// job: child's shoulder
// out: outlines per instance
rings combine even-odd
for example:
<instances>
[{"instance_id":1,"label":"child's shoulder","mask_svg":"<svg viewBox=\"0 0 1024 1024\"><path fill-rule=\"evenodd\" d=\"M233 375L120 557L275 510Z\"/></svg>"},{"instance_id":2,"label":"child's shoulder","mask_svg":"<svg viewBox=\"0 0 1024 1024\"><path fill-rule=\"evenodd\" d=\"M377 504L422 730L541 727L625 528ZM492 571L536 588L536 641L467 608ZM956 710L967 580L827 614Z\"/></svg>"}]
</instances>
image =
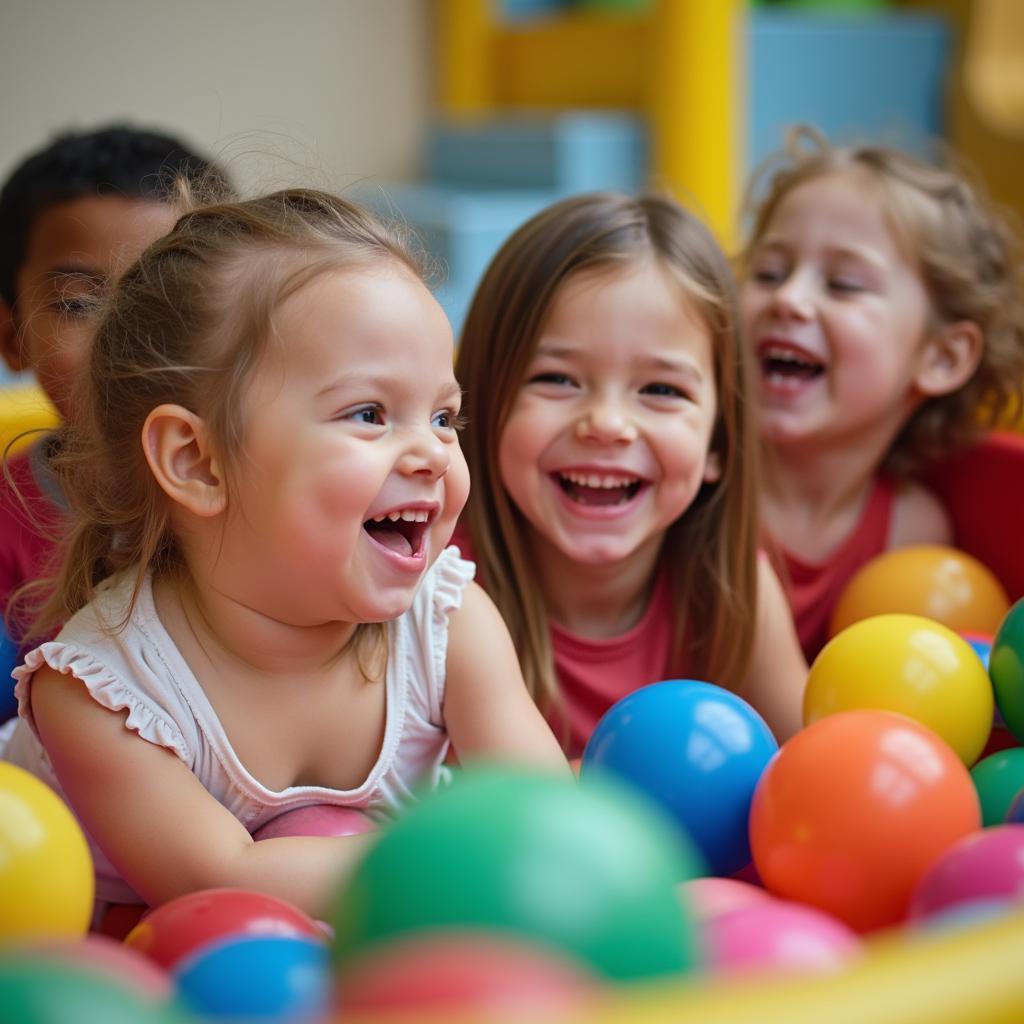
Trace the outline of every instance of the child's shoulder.
<instances>
[{"instance_id":1,"label":"child's shoulder","mask_svg":"<svg viewBox=\"0 0 1024 1024\"><path fill-rule=\"evenodd\" d=\"M920 544L950 544L953 538L952 523L948 512L937 496L923 484L915 480L908 479L894 482L892 513L888 543L889 548Z\"/></svg>"},{"instance_id":2,"label":"child's shoulder","mask_svg":"<svg viewBox=\"0 0 1024 1024\"><path fill-rule=\"evenodd\" d=\"M434 630L446 628L451 612L460 606L465 592L475 576L475 564L461 557L458 547L450 546L442 551L433 565L424 576L408 615L411 622L417 624L417 628Z\"/></svg>"}]
</instances>

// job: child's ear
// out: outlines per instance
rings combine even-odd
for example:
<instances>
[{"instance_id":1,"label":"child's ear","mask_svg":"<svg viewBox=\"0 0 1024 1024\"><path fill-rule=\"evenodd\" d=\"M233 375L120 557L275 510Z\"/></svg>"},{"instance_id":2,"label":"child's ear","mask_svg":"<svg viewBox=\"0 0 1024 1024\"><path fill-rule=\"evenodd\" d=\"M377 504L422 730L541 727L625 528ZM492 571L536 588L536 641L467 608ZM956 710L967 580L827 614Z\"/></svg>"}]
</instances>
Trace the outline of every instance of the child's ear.
<instances>
[{"instance_id":1,"label":"child's ear","mask_svg":"<svg viewBox=\"0 0 1024 1024\"><path fill-rule=\"evenodd\" d=\"M915 380L918 391L926 397L934 397L954 392L967 383L977 367L983 353L983 337L978 325L970 321L958 321L939 328L927 339Z\"/></svg>"},{"instance_id":2,"label":"child's ear","mask_svg":"<svg viewBox=\"0 0 1024 1024\"><path fill-rule=\"evenodd\" d=\"M145 456L152 472L160 486L171 499L199 517L213 517L223 512L227 503L225 480L219 460L211 449L210 436L204 420L183 407L173 404L163 404L152 410L146 420L141 434Z\"/></svg>"},{"instance_id":3,"label":"child's ear","mask_svg":"<svg viewBox=\"0 0 1024 1024\"><path fill-rule=\"evenodd\" d=\"M4 300L0 299L0 354L9 369L13 372L18 372L28 368L28 363L24 355L23 350L19 337L13 309Z\"/></svg>"},{"instance_id":4,"label":"child's ear","mask_svg":"<svg viewBox=\"0 0 1024 1024\"><path fill-rule=\"evenodd\" d=\"M711 450L708 454L702 479L704 483L715 483L721 478L722 472L721 458L717 451Z\"/></svg>"}]
</instances>

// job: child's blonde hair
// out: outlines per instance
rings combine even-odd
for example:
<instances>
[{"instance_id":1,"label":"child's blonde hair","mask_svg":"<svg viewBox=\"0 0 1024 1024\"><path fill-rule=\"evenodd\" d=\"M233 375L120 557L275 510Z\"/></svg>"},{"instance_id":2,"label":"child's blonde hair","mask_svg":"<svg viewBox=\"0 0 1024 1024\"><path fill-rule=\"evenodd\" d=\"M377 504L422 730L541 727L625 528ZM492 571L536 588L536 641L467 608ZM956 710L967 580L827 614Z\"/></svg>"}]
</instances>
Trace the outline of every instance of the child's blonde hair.
<instances>
[{"instance_id":1,"label":"child's blonde hair","mask_svg":"<svg viewBox=\"0 0 1024 1024\"><path fill-rule=\"evenodd\" d=\"M984 341L980 363L970 379L960 390L925 400L912 415L891 448L883 468L898 475L917 470L925 462L970 442L982 432L1021 412L1024 398L1024 287L1018 238L1008 215L993 206L965 169L928 162L885 146L833 146L814 128L802 124L789 130L783 150L769 158L754 175L746 204L752 216L751 234L742 258L746 268L782 200L798 186L825 176L858 171L874 185L894 237L910 264L916 268L931 300L932 326L970 320L981 330Z\"/></svg>"},{"instance_id":2,"label":"child's blonde hair","mask_svg":"<svg viewBox=\"0 0 1024 1024\"><path fill-rule=\"evenodd\" d=\"M274 313L283 301L322 273L394 260L420 278L422 270L401 235L343 198L314 190L290 189L247 201L213 203L193 209L180 218L171 232L151 245L123 275L100 314L81 395L82 423L63 429L57 469L73 518L59 575L50 585L32 632L43 635L92 600L98 583L120 570L135 571L135 597L148 570L158 574L179 569L184 563L169 521L169 502L149 469L142 448L142 428L151 410L164 403L180 404L207 421L215 448L229 471L237 463L244 439L243 401L249 379L269 347L275 344Z\"/></svg>"},{"instance_id":3,"label":"child's blonde hair","mask_svg":"<svg viewBox=\"0 0 1024 1024\"><path fill-rule=\"evenodd\" d=\"M623 268L640 259L652 258L670 273L711 332L718 412L710 446L723 463L720 481L703 487L689 509L668 529L663 554L677 608L674 662L686 641L691 672L725 686L738 688L750 657L756 609L756 441L747 398L747 368L739 333L736 290L729 264L707 229L692 215L668 199L599 193L571 198L551 206L521 227L504 245L487 270L469 309L457 356L456 375L465 390L469 427L462 440L473 483L465 517L484 583L502 613L517 646L525 679L539 705L546 710L561 703L554 671L548 621L526 537L526 523L505 492L498 468L498 443L553 301L570 276L586 270Z\"/></svg>"}]
</instances>

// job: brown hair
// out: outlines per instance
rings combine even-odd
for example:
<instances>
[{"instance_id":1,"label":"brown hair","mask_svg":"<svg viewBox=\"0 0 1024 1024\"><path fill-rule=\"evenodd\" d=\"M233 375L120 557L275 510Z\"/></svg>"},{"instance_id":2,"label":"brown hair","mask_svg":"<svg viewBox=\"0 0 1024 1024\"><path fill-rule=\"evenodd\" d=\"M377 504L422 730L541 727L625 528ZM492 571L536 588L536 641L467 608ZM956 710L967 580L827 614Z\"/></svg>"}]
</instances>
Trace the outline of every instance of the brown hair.
<instances>
[{"instance_id":1,"label":"brown hair","mask_svg":"<svg viewBox=\"0 0 1024 1024\"><path fill-rule=\"evenodd\" d=\"M214 444L229 468L238 456L244 435L243 400L250 376L274 341L273 316L283 301L323 272L395 260L420 277L420 268L403 237L354 204L324 192L294 188L247 201L213 203L193 209L180 218L171 232L151 245L123 275L101 312L81 393L82 422L63 429L56 468L73 516L58 579L48 582L46 599L32 630L43 635L93 599L98 583L123 569L135 573L133 604L147 572L173 572L184 566L181 551L169 523L168 500L150 471L141 446L142 427L150 411L164 402L182 405L208 421Z\"/></svg>"},{"instance_id":2,"label":"brown hair","mask_svg":"<svg viewBox=\"0 0 1024 1024\"><path fill-rule=\"evenodd\" d=\"M930 298L933 319L938 325L970 320L981 330L984 341L981 361L967 384L953 393L929 398L918 407L899 434L885 460L885 470L903 475L918 469L923 462L961 446L1022 410L1024 379L1024 288L1018 238L1008 214L994 207L966 169L955 166L951 157L943 163L930 163L903 152L882 146L834 146L810 126L800 125L789 130L783 150L768 159L752 179L747 202L754 220L742 261L746 267L783 199L799 185L831 174L860 172L873 181L897 242L919 274Z\"/></svg>"},{"instance_id":3,"label":"brown hair","mask_svg":"<svg viewBox=\"0 0 1024 1024\"><path fill-rule=\"evenodd\" d=\"M469 424L462 441L473 483L465 517L483 580L506 621L518 649L525 679L539 705L546 710L560 702L544 601L532 566L524 519L508 497L497 469L499 440L555 296L569 277L585 270L621 266L652 257L674 277L712 334L718 415L710 445L722 461L722 476L716 484L705 484L688 510L668 528L663 549L676 606L675 653L680 654L685 630L693 673L737 689L744 675L752 647L756 596L756 444L747 401L747 369L738 330L736 287L727 260L701 221L668 199L599 193L562 200L534 217L511 236L489 266L469 309L458 352L456 375L465 390Z\"/></svg>"}]
</instances>

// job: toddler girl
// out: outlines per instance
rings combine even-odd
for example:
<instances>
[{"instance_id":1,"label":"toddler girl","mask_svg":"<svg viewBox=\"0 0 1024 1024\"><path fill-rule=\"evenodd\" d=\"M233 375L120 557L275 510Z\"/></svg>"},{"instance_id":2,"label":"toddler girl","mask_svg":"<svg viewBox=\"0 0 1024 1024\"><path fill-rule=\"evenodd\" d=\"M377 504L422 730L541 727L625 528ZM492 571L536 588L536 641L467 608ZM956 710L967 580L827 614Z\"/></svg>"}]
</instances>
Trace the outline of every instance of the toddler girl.
<instances>
[{"instance_id":1,"label":"toddler girl","mask_svg":"<svg viewBox=\"0 0 1024 1024\"><path fill-rule=\"evenodd\" d=\"M379 819L392 813L418 785L437 784L450 739L464 761L484 756L567 770L554 738L530 700L500 616L471 580L474 568L446 545L466 498L469 479L457 436L461 396L453 375L451 330L401 241L366 213L340 198L296 189L245 202L207 206L185 216L125 273L99 323L87 368L84 427L66 436L61 471L77 521L56 588L37 625L67 622L55 640L33 650L17 673L21 720L3 753L64 793L93 843L99 901L158 904L190 890L226 886L265 891L322 915L339 876L362 849L367 837L284 837L253 843L250 833L281 812L312 803L354 806Z\"/></svg>"}]
</instances>

